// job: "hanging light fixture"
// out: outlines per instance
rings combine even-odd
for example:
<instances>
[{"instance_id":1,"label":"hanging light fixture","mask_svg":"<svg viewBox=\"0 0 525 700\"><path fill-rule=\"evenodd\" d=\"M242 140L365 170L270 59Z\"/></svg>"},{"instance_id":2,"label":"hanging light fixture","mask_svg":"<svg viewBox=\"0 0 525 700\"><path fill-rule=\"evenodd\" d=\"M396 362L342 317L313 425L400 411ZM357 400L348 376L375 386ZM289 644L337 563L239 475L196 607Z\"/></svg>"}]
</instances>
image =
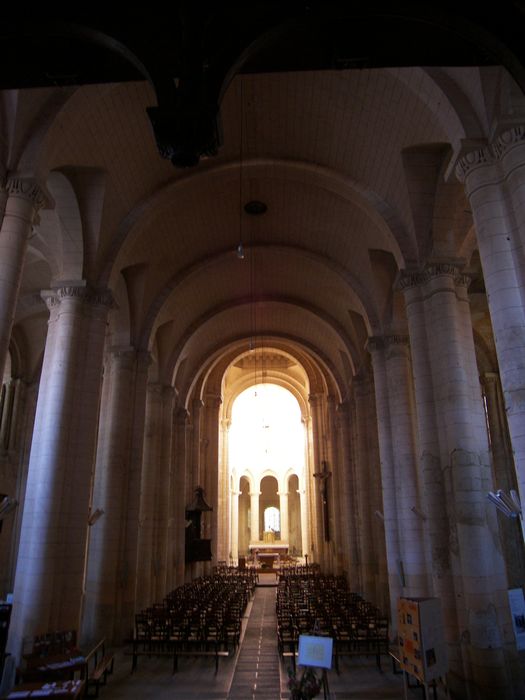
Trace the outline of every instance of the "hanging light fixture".
<instances>
[{"instance_id":1,"label":"hanging light fixture","mask_svg":"<svg viewBox=\"0 0 525 700\"><path fill-rule=\"evenodd\" d=\"M243 260L245 256L243 242L243 233L242 229L243 209L242 205L243 199L243 148L244 106L243 83L243 78L241 74L240 79L240 133L239 156L239 242L236 249L236 254L238 259Z\"/></svg>"}]
</instances>

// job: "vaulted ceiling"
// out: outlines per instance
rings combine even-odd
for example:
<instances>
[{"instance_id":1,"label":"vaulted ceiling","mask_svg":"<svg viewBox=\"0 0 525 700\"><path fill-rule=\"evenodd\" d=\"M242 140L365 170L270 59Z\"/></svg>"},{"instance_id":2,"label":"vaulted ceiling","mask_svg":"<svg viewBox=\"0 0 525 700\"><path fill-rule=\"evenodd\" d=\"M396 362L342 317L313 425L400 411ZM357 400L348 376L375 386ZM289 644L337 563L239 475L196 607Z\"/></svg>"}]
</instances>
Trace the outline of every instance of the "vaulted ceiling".
<instances>
[{"instance_id":1,"label":"vaulted ceiling","mask_svg":"<svg viewBox=\"0 0 525 700\"><path fill-rule=\"evenodd\" d=\"M51 206L42 212L28 253L17 319L17 334L27 348L28 366L36 368L43 344L45 313L38 291L66 280L85 278L92 286L111 286L118 305L111 318L112 344L149 348L157 360L159 376L180 386L205 367L210 355L240 339L267 339L319 355L343 389L365 358L365 338L374 333L404 331L404 316L394 287L398 270L419 266L429 255L469 260L474 249L471 216L451 166L467 140L487 140L494 118L522 107L520 91L506 70L488 64L495 61L486 48L501 40L497 21L489 38L483 13L473 22L466 12L455 18L430 9L387 18L380 3L360 16L330 2L331 14L316 3L292 3L285 13L274 3L258 3L236 16L227 3L220 13L204 2L200 21L186 9L168 29L157 15L142 22L131 12L118 23L80 13L59 20L51 14L44 25L24 24L15 11L3 27L3 51L23 36L26 49L11 72L0 71L2 94L2 163L5 171L34 175L47 184ZM159 156L158 144L179 155L185 133L199 164L184 169ZM521 80L519 49L509 25L500 58L516 59L515 80ZM159 129L159 113L190 116L171 130ZM216 129L215 155L202 150L211 123ZM202 124L196 105L204 110L215 103L218 111ZM251 215L244 207L251 202L263 202L265 212ZM347 28L356 40L350 57ZM312 12L320 23L313 32ZM452 37L444 50L443 37Z\"/></svg>"}]
</instances>

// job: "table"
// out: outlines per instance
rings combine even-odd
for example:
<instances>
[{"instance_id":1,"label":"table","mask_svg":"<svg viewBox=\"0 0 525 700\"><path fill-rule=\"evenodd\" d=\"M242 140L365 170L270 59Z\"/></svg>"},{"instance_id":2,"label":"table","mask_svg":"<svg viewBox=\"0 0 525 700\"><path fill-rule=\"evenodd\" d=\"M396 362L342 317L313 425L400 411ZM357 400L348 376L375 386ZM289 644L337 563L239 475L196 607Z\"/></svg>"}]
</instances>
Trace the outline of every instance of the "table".
<instances>
[{"instance_id":1,"label":"table","mask_svg":"<svg viewBox=\"0 0 525 700\"><path fill-rule=\"evenodd\" d=\"M71 650L67 653L48 656L44 656L24 655L28 667L22 670L22 676L28 681L39 681L43 679L50 681L55 680L73 680L75 677L75 673L79 673L81 678L85 675L86 663L85 657L77 650Z\"/></svg>"},{"instance_id":2,"label":"table","mask_svg":"<svg viewBox=\"0 0 525 700\"><path fill-rule=\"evenodd\" d=\"M85 686L85 680L70 680L68 681L59 681L52 683L25 683L14 687L5 698L7 700L16 700L24 698L42 698L46 697L61 698L65 700L74 700L83 697Z\"/></svg>"}]
</instances>

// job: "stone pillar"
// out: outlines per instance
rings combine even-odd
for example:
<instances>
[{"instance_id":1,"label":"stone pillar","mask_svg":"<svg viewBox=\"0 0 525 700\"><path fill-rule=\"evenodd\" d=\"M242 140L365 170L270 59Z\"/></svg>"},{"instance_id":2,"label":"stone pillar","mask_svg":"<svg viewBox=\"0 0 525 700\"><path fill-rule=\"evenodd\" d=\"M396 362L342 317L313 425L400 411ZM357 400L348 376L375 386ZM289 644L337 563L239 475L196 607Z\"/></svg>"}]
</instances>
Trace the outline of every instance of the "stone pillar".
<instances>
[{"instance_id":1,"label":"stone pillar","mask_svg":"<svg viewBox=\"0 0 525 700\"><path fill-rule=\"evenodd\" d=\"M189 427L189 414L183 407L175 411L175 427L172 458L173 464L173 477L172 496L173 506L172 515L173 519L172 534L172 542L170 546L173 550L173 570L172 589L183 584L185 579L185 518L186 496L186 485L187 477L186 472L190 440Z\"/></svg>"},{"instance_id":2,"label":"stone pillar","mask_svg":"<svg viewBox=\"0 0 525 700\"><path fill-rule=\"evenodd\" d=\"M147 387L144 439L144 448L141 485L138 546L137 589L136 605L139 610L146 608L155 602L154 597L154 523L156 508L156 500L157 480L161 446L162 390L162 384L149 383Z\"/></svg>"},{"instance_id":3,"label":"stone pillar","mask_svg":"<svg viewBox=\"0 0 525 700\"><path fill-rule=\"evenodd\" d=\"M394 452L392 429L392 420L388 389L388 378L383 345L371 339L368 344L368 349L372 357L378 426L380 455L381 459L381 480L383 499L383 511L389 586L391 628L397 630L397 600L403 593L403 579L401 569L401 551L397 517L398 510Z\"/></svg>"},{"instance_id":4,"label":"stone pillar","mask_svg":"<svg viewBox=\"0 0 525 700\"><path fill-rule=\"evenodd\" d=\"M227 562L232 555L232 515L233 511L229 469L229 431L231 423L231 419L222 419L220 422L219 445L218 476L219 479L218 512L219 523L218 560Z\"/></svg>"},{"instance_id":5,"label":"stone pillar","mask_svg":"<svg viewBox=\"0 0 525 700\"><path fill-rule=\"evenodd\" d=\"M355 457L355 477L353 488L356 518L357 550L356 555L356 578L354 590L360 591L366 599L373 599L375 592L375 584L377 564L377 559L374 555L374 532L379 526L384 539L383 525L378 523L373 517L371 501L371 493L375 479L370 478L372 467L368 435L372 424L375 428L376 420L371 424L369 412L369 402L370 396L373 391L373 385L367 376L361 374L353 378L354 421L355 427L354 453ZM381 503L379 509L381 513L383 508L381 492ZM381 479L379 473L377 480L380 488Z\"/></svg>"},{"instance_id":6,"label":"stone pillar","mask_svg":"<svg viewBox=\"0 0 525 700\"><path fill-rule=\"evenodd\" d=\"M285 491L278 492L280 507L280 531L281 541L285 543L289 543L289 523L288 500L288 493L289 492Z\"/></svg>"},{"instance_id":7,"label":"stone pillar","mask_svg":"<svg viewBox=\"0 0 525 700\"><path fill-rule=\"evenodd\" d=\"M86 597L84 609L82 637L88 641L103 636L113 643L121 643L124 632L122 625L124 572L129 569L125 558L128 509L132 503L129 492L134 419L137 412L143 416L145 397L145 372L142 366L147 367L148 357L130 347L113 349L107 354L99 429L97 453L91 511L102 510L104 515L90 527L88 562L86 580Z\"/></svg>"},{"instance_id":8,"label":"stone pillar","mask_svg":"<svg viewBox=\"0 0 525 700\"><path fill-rule=\"evenodd\" d=\"M171 465L173 417L175 392L172 386L162 386L162 394L161 431L161 439L158 475L156 481L156 507L154 519L154 563L155 585L154 599L158 602L162 601L168 592L168 562L169 530L171 491Z\"/></svg>"},{"instance_id":9,"label":"stone pillar","mask_svg":"<svg viewBox=\"0 0 525 700\"><path fill-rule=\"evenodd\" d=\"M46 204L46 197L42 189L35 180L13 177L8 180L6 186L8 197L0 230L0 298L2 302L0 306L0 378L3 377L4 370L18 297L27 243L29 237L38 212Z\"/></svg>"},{"instance_id":10,"label":"stone pillar","mask_svg":"<svg viewBox=\"0 0 525 700\"><path fill-rule=\"evenodd\" d=\"M64 629L80 629L91 485L95 451L102 371L102 362L108 310L111 304L111 296L106 292L95 293L82 286L70 286L47 293L46 298L51 311L32 443L14 594L14 611L9 644L10 651L19 660L23 638L51 630Z\"/></svg>"},{"instance_id":11,"label":"stone pillar","mask_svg":"<svg viewBox=\"0 0 525 700\"><path fill-rule=\"evenodd\" d=\"M403 281L414 360L422 466L425 514L429 522L429 534L432 551L434 593L442 599L451 670L450 681L458 693L476 689L477 697L490 698L505 692L507 677L501 632L508 619L504 565L499 549L496 516L486 497L490 474L487 434L477 371L466 289L468 281L453 264L432 263L420 275L405 276ZM448 530L445 534L444 510L448 510ZM458 631L454 629L454 616L457 611Z\"/></svg>"},{"instance_id":12,"label":"stone pillar","mask_svg":"<svg viewBox=\"0 0 525 700\"><path fill-rule=\"evenodd\" d=\"M219 559L226 560L228 553L219 549L219 518L223 516L227 517L227 512L220 508L219 497L219 414L222 401L220 396L210 394L205 397L205 435L207 442L207 447L204 465L204 477L205 489L208 496L208 503L212 506L213 510L205 516L210 524L210 533L212 552L212 566L216 566Z\"/></svg>"},{"instance_id":13,"label":"stone pillar","mask_svg":"<svg viewBox=\"0 0 525 700\"><path fill-rule=\"evenodd\" d=\"M342 569L342 524L339 511L340 503L340 486L341 456L339 452L336 407L336 398L330 394L327 398L327 435L326 446L328 466L327 468L331 475L326 484L326 489L328 496L328 512L330 535L330 540L328 544L328 551L330 559L330 567L328 571L335 574L340 574Z\"/></svg>"},{"instance_id":14,"label":"stone pillar","mask_svg":"<svg viewBox=\"0 0 525 700\"><path fill-rule=\"evenodd\" d=\"M260 542L259 513L259 499L261 492L257 490L249 493L250 497L250 525L251 529L250 540L250 544L256 544Z\"/></svg>"},{"instance_id":15,"label":"stone pillar","mask_svg":"<svg viewBox=\"0 0 525 700\"><path fill-rule=\"evenodd\" d=\"M396 517L398 533L400 559L398 565L403 594L412 597L423 597L428 594L427 570L424 544L423 523L424 515L421 510L418 489L418 477L416 459L416 441L414 419L414 403L408 337L400 335L371 338L369 348L375 347L377 352L383 352L387 382L386 388L389 413L389 428L391 436L393 480L395 491ZM386 463L381 451L381 463ZM383 424L379 422L380 431ZM385 528L388 523L385 517ZM378 384L376 381L376 397ZM380 443L385 446L385 440Z\"/></svg>"},{"instance_id":16,"label":"stone pillar","mask_svg":"<svg viewBox=\"0 0 525 700\"><path fill-rule=\"evenodd\" d=\"M322 519L322 509L320 485L316 484L313 475L322 472L322 464L325 455L323 447L324 434L323 411L323 397L321 394L309 395L309 402L311 414L312 455L310 481L312 491L311 496L311 519L312 545L314 549L314 559L320 564L322 568L325 568L325 556L324 525Z\"/></svg>"},{"instance_id":17,"label":"stone pillar","mask_svg":"<svg viewBox=\"0 0 525 700\"><path fill-rule=\"evenodd\" d=\"M16 381L11 378L5 386L5 395L4 399L0 425L0 451L7 451L9 448L9 442L11 435L11 429L13 408L16 388Z\"/></svg>"},{"instance_id":18,"label":"stone pillar","mask_svg":"<svg viewBox=\"0 0 525 700\"><path fill-rule=\"evenodd\" d=\"M233 561L233 565L237 565L239 554L239 498L240 492L234 489L231 492L231 558Z\"/></svg>"},{"instance_id":19,"label":"stone pillar","mask_svg":"<svg viewBox=\"0 0 525 700\"><path fill-rule=\"evenodd\" d=\"M299 490L298 490L300 501L301 534L302 554L304 555L309 553L309 541L308 518L308 502L304 486L301 479L299 482Z\"/></svg>"},{"instance_id":20,"label":"stone pillar","mask_svg":"<svg viewBox=\"0 0 525 700\"><path fill-rule=\"evenodd\" d=\"M511 444L509 435L501 386L498 373L486 372L480 377L485 397L489 430L494 482L494 487L490 490L501 489L508 494L511 489L517 491L517 482ZM519 519L511 519L501 516L499 520L502 544L506 565L509 589L521 586L525 578L525 559L524 544Z\"/></svg>"},{"instance_id":21,"label":"stone pillar","mask_svg":"<svg viewBox=\"0 0 525 700\"><path fill-rule=\"evenodd\" d=\"M339 500L340 504L339 517L341 524L341 532L344 567L347 573L350 590L355 591L359 590L358 561L358 543L357 504L356 491L355 468L350 447L350 407L348 402L343 402L337 408L340 452L339 469L340 475L339 482Z\"/></svg>"},{"instance_id":22,"label":"stone pillar","mask_svg":"<svg viewBox=\"0 0 525 700\"><path fill-rule=\"evenodd\" d=\"M440 456L441 447L432 366L429 346L433 340L432 330L427 322L424 297L420 284L420 276L405 275L400 282L404 291L410 337L417 415L422 509L427 519L426 526L430 552L429 563L432 579L433 594L441 600L445 632L449 645L449 661L452 667L460 669L462 665L458 640L460 635L456 610L456 598L449 539L450 530L448 512L449 497L445 487L445 469Z\"/></svg>"},{"instance_id":23,"label":"stone pillar","mask_svg":"<svg viewBox=\"0 0 525 700\"><path fill-rule=\"evenodd\" d=\"M477 149L465 155L458 163L456 170L458 178L464 182L472 210L495 341L506 412L513 450L521 502L525 503L525 365L523 359L525 352L525 214L523 203L525 188L525 126L518 126L501 134L491 146ZM525 518L521 523L525 538Z\"/></svg>"}]
</instances>

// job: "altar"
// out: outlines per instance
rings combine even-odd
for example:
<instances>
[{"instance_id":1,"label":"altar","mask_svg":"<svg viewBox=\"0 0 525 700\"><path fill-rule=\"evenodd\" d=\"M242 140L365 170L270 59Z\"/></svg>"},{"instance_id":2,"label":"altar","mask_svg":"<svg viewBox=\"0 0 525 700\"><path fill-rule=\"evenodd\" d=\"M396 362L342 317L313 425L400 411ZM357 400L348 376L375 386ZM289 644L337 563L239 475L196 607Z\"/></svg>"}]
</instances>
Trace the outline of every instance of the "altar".
<instances>
[{"instance_id":1,"label":"altar","mask_svg":"<svg viewBox=\"0 0 525 700\"><path fill-rule=\"evenodd\" d=\"M260 543L253 543L249 544L249 548L250 554L254 555L255 557L264 568L273 568L275 561L279 559L281 555L288 554L288 543L265 542Z\"/></svg>"}]
</instances>

